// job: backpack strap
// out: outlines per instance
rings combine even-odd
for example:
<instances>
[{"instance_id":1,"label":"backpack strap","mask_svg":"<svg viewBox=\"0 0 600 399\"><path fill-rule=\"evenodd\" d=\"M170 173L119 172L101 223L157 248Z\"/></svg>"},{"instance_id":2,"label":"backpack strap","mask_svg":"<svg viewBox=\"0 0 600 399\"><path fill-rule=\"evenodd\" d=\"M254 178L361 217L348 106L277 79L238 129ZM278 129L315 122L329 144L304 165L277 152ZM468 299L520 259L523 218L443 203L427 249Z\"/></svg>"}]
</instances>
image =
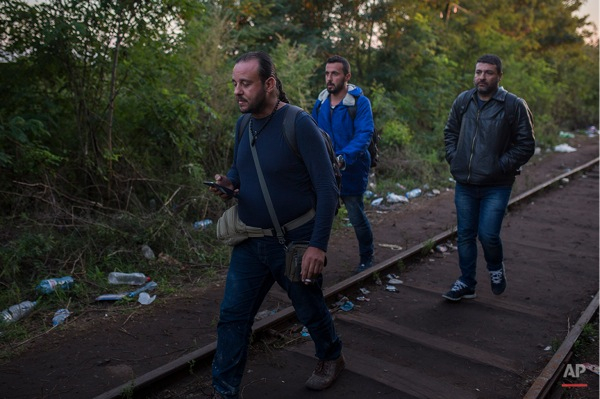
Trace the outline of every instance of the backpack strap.
<instances>
[{"instance_id":1,"label":"backpack strap","mask_svg":"<svg viewBox=\"0 0 600 399\"><path fill-rule=\"evenodd\" d=\"M298 150L296 139L296 134L295 123L297 115L303 110L299 107L291 104L288 104L286 108L286 112L284 116L283 126L284 132L284 136L288 144L293 151L297 157L301 158L300 154Z\"/></svg>"},{"instance_id":2,"label":"backpack strap","mask_svg":"<svg viewBox=\"0 0 600 399\"><path fill-rule=\"evenodd\" d=\"M342 102L347 108L348 113L352 120L353 122L354 120L356 115L358 98L360 97L360 93L359 95L354 95L349 93L348 92L346 96L342 101Z\"/></svg>"},{"instance_id":3,"label":"backpack strap","mask_svg":"<svg viewBox=\"0 0 600 399\"><path fill-rule=\"evenodd\" d=\"M514 128L515 118L517 110L517 102L519 101L519 97L507 91L504 102L505 112L504 116L508 123L511 128Z\"/></svg>"},{"instance_id":4,"label":"backpack strap","mask_svg":"<svg viewBox=\"0 0 600 399\"><path fill-rule=\"evenodd\" d=\"M459 107L459 117L460 115L459 123L461 123L463 114L465 113L469 103L474 94L476 90L475 88L474 88L462 93L458 101Z\"/></svg>"},{"instance_id":5,"label":"backpack strap","mask_svg":"<svg viewBox=\"0 0 600 399\"><path fill-rule=\"evenodd\" d=\"M303 110L299 107L291 104L288 104L285 110L284 120L283 122L284 136L288 144L295 154L300 158L300 154L297 147L296 137L295 122L297 115ZM240 127L236 134L237 141L239 142L249 123L251 115L250 113L246 113L241 116Z\"/></svg>"},{"instance_id":6,"label":"backpack strap","mask_svg":"<svg viewBox=\"0 0 600 399\"><path fill-rule=\"evenodd\" d=\"M505 111L504 118L512 128L515 121L515 117L517 108L517 102L519 101L519 97L509 92L508 91L504 99L504 105ZM466 111L469 103L476 90L475 88L474 88L462 93L457 100L459 105L459 117L460 115L459 124L462 120L462 116Z\"/></svg>"},{"instance_id":7,"label":"backpack strap","mask_svg":"<svg viewBox=\"0 0 600 399\"><path fill-rule=\"evenodd\" d=\"M354 121L356 114L356 102L354 105L350 106L347 107L348 113L352 120L353 121Z\"/></svg>"},{"instance_id":8,"label":"backpack strap","mask_svg":"<svg viewBox=\"0 0 600 399\"><path fill-rule=\"evenodd\" d=\"M297 116L302 110L300 107L288 104L288 109L284 117L283 128L284 126L284 136L289 146L298 158L302 159L297 146L295 123ZM320 128L317 123L308 112L307 114L313 121L315 125L320 131L322 136L324 136L324 141L331 159L331 157L335 158L335 152L330 137L327 132Z\"/></svg>"}]
</instances>

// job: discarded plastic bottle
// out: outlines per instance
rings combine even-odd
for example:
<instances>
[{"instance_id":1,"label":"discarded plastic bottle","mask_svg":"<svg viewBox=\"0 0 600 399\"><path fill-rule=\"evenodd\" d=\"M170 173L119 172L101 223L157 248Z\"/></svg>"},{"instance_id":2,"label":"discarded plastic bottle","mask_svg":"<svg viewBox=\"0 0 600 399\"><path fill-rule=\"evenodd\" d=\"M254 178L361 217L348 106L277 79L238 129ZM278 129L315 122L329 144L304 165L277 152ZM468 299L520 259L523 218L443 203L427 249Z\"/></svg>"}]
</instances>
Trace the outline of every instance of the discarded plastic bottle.
<instances>
[{"instance_id":1,"label":"discarded plastic bottle","mask_svg":"<svg viewBox=\"0 0 600 399\"><path fill-rule=\"evenodd\" d=\"M144 257L150 260L154 260L155 259L155 255L152 249L147 245L143 245L141 249Z\"/></svg>"},{"instance_id":2,"label":"discarded plastic bottle","mask_svg":"<svg viewBox=\"0 0 600 399\"><path fill-rule=\"evenodd\" d=\"M407 203L408 201L407 197L393 193L388 193L386 197L386 201L389 203L403 203L401 202Z\"/></svg>"},{"instance_id":3,"label":"discarded plastic bottle","mask_svg":"<svg viewBox=\"0 0 600 399\"><path fill-rule=\"evenodd\" d=\"M193 224L195 225L193 225L195 229L203 229L207 227L213 223L212 220L208 219L203 219L205 220L197 221Z\"/></svg>"},{"instance_id":4,"label":"discarded plastic bottle","mask_svg":"<svg viewBox=\"0 0 600 399\"><path fill-rule=\"evenodd\" d=\"M422 194L422 192L420 188L416 188L406 193L406 197L410 199L412 199L418 197Z\"/></svg>"},{"instance_id":5,"label":"discarded plastic bottle","mask_svg":"<svg viewBox=\"0 0 600 399\"><path fill-rule=\"evenodd\" d=\"M142 273L131 273L111 272L108 276L108 280L110 284L119 284L138 285L142 285L151 279Z\"/></svg>"},{"instance_id":6,"label":"discarded plastic bottle","mask_svg":"<svg viewBox=\"0 0 600 399\"><path fill-rule=\"evenodd\" d=\"M385 198L381 197L376 199L371 202L371 206L377 206L381 205L384 199Z\"/></svg>"},{"instance_id":7,"label":"discarded plastic bottle","mask_svg":"<svg viewBox=\"0 0 600 399\"><path fill-rule=\"evenodd\" d=\"M0 323L5 323L7 324L21 319L30 313L36 305L37 301L25 301L18 304L10 306L8 309L3 310L0 314Z\"/></svg>"},{"instance_id":8,"label":"discarded plastic bottle","mask_svg":"<svg viewBox=\"0 0 600 399\"><path fill-rule=\"evenodd\" d=\"M67 309L60 309L56 311L52 321L53 326L56 326L63 323L70 314L70 311Z\"/></svg>"},{"instance_id":9,"label":"discarded plastic bottle","mask_svg":"<svg viewBox=\"0 0 600 399\"><path fill-rule=\"evenodd\" d=\"M153 281L149 281L149 282L134 291L117 294L104 294L99 296L94 300L99 301L117 301L122 299L126 297L133 298L139 294L143 292L150 291L157 287L157 283Z\"/></svg>"},{"instance_id":10,"label":"discarded plastic bottle","mask_svg":"<svg viewBox=\"0 0 600 399\"><path fill-rule=\"evenodd\" d=\"M139 294L143 292L151 291L157 287L157 283L153 281L151 281L146 284L140 288L127 294L128 297L133 298Z\"/></svg>"},{"instance_id":11,"label":"discarded plastic bottle","mask_svg":"<svg viewBox=\"0 0 600 399\"><path fill-rule=\"evenodd\" d=\"M59 289L66 290L71 288L74 283L74 279L70 276L64 276L66 277L47 279L41 281L35 289L42 294L49 294Z\"/></svg>"}]
</instances>

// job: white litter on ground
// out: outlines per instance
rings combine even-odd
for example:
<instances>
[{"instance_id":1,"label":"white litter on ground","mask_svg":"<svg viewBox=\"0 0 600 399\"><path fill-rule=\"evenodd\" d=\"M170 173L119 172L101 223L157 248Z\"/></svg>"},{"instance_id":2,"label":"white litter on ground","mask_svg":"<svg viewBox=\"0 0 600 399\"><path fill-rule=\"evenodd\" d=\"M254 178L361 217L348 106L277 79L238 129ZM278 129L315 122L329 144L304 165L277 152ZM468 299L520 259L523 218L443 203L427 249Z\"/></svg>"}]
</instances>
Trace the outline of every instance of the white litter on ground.
<instances>
[{"instance_id":1,"label":"white litter on ground","mask_svg":"<svg viewBox=\"0 0 600 399\"><path fill-rule=\"evenodd\" d=\"M567 144L561 144L554 147L554 149L555 152L563 152L565 153L578 151L576 149L571 146Z\"/></svg>"}]
</instances>

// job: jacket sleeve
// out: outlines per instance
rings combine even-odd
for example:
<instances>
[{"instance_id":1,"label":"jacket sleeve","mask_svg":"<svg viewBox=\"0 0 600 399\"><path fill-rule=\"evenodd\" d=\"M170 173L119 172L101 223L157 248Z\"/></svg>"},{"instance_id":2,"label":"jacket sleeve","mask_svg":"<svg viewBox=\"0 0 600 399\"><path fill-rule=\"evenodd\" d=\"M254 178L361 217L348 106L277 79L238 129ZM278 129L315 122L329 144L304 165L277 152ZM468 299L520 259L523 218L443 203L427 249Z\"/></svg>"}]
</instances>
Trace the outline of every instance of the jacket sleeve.
<instances>
[{"instance_id":1,"label":"jacket sleeve","mask_svg":"<svg viewBox=\"0 0 600 399\"><path fill-rule=\"evenodd\" d=\"M372 110L370 101L366 96L362 95L357 98L356 107L356 115L353 122L353 137L344 148L340 150L338 155L342 154L347 164L351 165L359 159L367 151L374 129L374 124Z\"/></svg>"},{"instance_id":2,"label":"jacket sleeve","mask_svg":"<svg viewBox=\"0 0 600 399\"><path fill-rule=\"evenodd\" d=\"M450 165L456 153L460 131L460 112L458 104L459 100L463 96L458 96L454 101L451 107L446 125L444 129L445 157L446 160Z\"/></svg>"},{"instance_id":3,"label":"jacket sleeve","mask_svg":"<svg viewBox=\"0 0 600 399\"><path fill-rule=\"evenodd\" d=\"M529 161L535 151L535 141L533 127L533 116L525 100L519 98L517 101L515 120L513 130L511 136L511 141L509 149L504 153L500 159L500 163L505 173L517 171L522 166Z\"/></svg>"}]
</instances>

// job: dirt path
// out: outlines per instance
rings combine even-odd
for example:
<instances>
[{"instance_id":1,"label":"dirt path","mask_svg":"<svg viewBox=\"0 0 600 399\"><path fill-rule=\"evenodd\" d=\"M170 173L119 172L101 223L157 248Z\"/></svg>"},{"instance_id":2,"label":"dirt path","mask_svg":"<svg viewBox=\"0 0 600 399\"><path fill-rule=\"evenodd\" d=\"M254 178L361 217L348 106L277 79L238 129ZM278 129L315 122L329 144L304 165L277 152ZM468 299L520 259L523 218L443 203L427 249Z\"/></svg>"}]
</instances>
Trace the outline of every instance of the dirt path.
<instances>
[{"instance_id":1,"label":"dirt path","mask_svg":"<svg viewBox=\"0 0 600 399\"><path fill-rule=\"evenodd\" d=\"M133 305L130 312L123 312L123 307L115 307L110 304L93 304L84 314L74 315L67 324L42 335L14 350L21 352L19 356L0 365L0 398L89 398L129 380L214 340L218 310L222 287L215 283L208 288L187 287L180 293L164 296L158 291L158 300L149 306ZM373 225L376 244L376 259L383 260L398 253L391 246L410 247L454 225L455 219L452 190L441 189L441 194L434 197L422 197L408 204L371 210L369 214ZM598 156L598 137L578 136L567 141L578 151L570 153L549 152L534 156L518 179L513 192L520 193L551 177L590 161ZM330 243L329 262L326 273L326 285L331 285L349 276L356 265L357 251L353 231L348 227L336 232ZM274 287L273 294L264 308L271 309L284 305L281 293ZM446 290L448 282L444 281L438 289Z\"/></svg>"}]
</instances>

